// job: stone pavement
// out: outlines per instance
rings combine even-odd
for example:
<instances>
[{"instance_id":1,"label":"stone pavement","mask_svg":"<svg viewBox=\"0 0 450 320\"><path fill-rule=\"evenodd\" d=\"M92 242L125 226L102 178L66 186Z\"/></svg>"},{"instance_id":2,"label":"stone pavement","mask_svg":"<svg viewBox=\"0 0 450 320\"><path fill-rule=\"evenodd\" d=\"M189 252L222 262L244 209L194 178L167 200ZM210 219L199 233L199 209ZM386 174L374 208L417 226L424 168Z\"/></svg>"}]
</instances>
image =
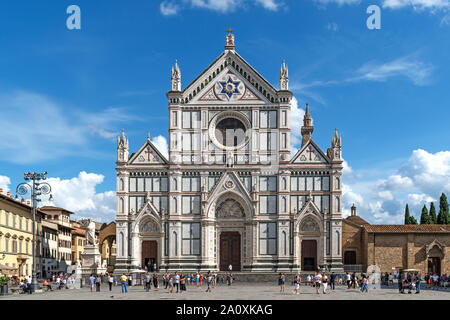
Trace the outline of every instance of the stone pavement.
<instances>
[{"instance_id":1,"label":"stone pavement","mask_svg":"<svg viewBox=\"0 0 450 320\"><path fill-rule=\"evenodd\" d=\"M219 284L211 293L207 293L205 284L200 288L188 284L186 292L169 294L167 290L163 289L153 290L147 292L140 286L136 286L128 289L128 293L122 295L120 286L114 287L111 293L105 285L100 293L96 292L91 293L89 288L75 289L70 290L66 289L50 292L30 295L26 294L4 296L0 296L0 301L5 300L450 300L450 290L443 291L431 290L422 290L420 294L399 294L398 289L393 287L376 290L369 290L369 293L362 293L357 289L348 289L344 286L338 286L335 291L329 290L327 294L316 294L315 289L311 287L302 285L300 288L300 294L295 296L292 292L294 286L286 285L286 293L280 293L279 288L276 284L262 284L234 283L231 287L224 284Z\"/></svg>"}]
</instances>

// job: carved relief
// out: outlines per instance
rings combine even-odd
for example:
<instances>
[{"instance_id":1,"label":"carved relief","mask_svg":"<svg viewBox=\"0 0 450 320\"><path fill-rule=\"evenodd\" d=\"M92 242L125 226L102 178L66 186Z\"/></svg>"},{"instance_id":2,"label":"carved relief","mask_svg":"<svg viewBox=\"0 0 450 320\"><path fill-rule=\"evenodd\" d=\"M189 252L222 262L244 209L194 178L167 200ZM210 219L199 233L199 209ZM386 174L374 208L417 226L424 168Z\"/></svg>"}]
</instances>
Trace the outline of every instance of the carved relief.
<instances>
[{"instance_id":1,"label":"carved relief","mask_svg":"<svg viewBox=\"0 0 450 320\"><path fill-rule=\"evenodd\" d=\"M219 218L241 218L245 217L244 210L240 204L236 201L232 199L228 199L221 203L218 207L216 211L216 217Z\"/></svg>"},{"instance_id":2,"label":"carved relief","mask_svg":"<svg viewBox=\"0 0 450 320\"><path fill-rule=\"evenodd\" d=\"M311 217L307 217L301 222L300 227L300 231L305 232L320 232L320 230L319 226L316 221L312 218Z\"/></svg>"},{"instance_id":3,"label":"carved relief","mask_svg":"<svg viewBox=\"0 0 450 320\"><path fill-rule=\"evenodd\" d=\"M142 220L139 225L139 232L142 233L159 233L159 229L158 224L153 220L148 218L143 220Z\"/></svg>"}]
</instances>

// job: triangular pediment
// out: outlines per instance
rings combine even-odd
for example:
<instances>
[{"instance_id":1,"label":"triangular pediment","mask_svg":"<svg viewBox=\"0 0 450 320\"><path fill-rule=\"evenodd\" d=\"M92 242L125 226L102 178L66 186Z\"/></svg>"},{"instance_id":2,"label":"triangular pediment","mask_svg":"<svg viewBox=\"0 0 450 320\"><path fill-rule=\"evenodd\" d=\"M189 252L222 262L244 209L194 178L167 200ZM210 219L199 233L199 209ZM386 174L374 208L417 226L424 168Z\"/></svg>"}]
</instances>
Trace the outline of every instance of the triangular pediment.
<instances>
[{"instance_id":1,"label":"triangular pediment","mask_svg":"<svg viewBox=\"0 0 450 320\"><path fill-rule=\"evenodd\" d=\"M166 158L165 158L148 138L142 147L131 157L128 163L131 164L167 164L168 162Z\"/></svg>"},{"instance_id":2,"label":"triangular pediment","mask_svg":"<svg viewBox=\"0 0 450 320\"><path fill-rule=\"evenodd\" d=\"M228 51L224 53L218 58L190 84L184 89L182 97L183 101L188 104L225 103L245 103L274 103L278 91L257 72L241 57L235 52Z\"/></svg>"},{"instance_id":3,"label":"triangular pediment","mask_svg":"<svg viewBox=\"0 0 450 320\"><path fill-rule=\"evenodd\" d=\"M298 221L300 221L304 217L311 214L322 220L322 215L320 210L314 202L311 196L309 198L300 210L297 217Z\"/></svg>"},{"instance_id":4,"label":"triangular pediment","mask_svg":"<svg viewBox=\"0 0 450 320\"><path fill-rule=\"evenodd\" d=\"M292 157L291 163L318 163L318 164L322 163L326 164L330 161L328 158L322 151L314 142L313 140L310 140L299 150L293 158Z\"/></svg>"},{"instance_id":5,"label":"triangular pediment","mask_svg":"<svg viewBox=\"0 0 450 320\"><path fill-rule=\"evenodd\" d=\"M148 199L145 204L139 211L134 221L133 230L134 228L135 232L140 232L143 226L142 221L145 220L150 220L154 221L155 224L160 227L161 225L161 214L155 207L152 202ZM151 226L151 223L146 226L149 227Z\"/></svg>"}]
</instances>

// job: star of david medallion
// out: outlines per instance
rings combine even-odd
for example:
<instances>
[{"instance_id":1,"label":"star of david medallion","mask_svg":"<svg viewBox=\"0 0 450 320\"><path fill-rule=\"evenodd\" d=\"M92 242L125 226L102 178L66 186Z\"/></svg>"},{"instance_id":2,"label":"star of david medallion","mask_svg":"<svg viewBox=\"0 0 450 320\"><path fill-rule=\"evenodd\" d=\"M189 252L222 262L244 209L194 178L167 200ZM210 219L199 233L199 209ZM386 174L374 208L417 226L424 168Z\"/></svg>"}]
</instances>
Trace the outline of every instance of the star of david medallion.
<instances>
[{"instance_id":1,"label":"star of david medallion","mask_svg":"<svg viewBox=\"0 0 450 320\"><path fill-rule=\"evenodd\" d=\"M238 87L240 83L240 81L233 81L230 76L227 81L219 82L219 83L222 87L220 94L226 94L229 100L234 94L240 94Z\"/></svg>"}]
</instances>

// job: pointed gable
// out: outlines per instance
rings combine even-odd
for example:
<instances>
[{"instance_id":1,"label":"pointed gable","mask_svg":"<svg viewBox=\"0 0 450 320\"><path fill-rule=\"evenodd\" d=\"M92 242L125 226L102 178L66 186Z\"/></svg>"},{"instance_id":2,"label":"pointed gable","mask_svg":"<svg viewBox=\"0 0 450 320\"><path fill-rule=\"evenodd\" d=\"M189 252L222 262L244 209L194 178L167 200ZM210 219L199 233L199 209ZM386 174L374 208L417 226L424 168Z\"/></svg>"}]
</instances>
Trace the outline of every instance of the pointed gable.
<instances>
[{"instance_id":1,"label":"pointed gable","mask_svg":"<svg viewBox=\"0 0 450 320\"><path fill-rule=\"evenodd\" d=\"M167 164L168 162L167 160L159 151L148 138L142 147L131 157L128 163L131 164Z\"/></svg>"},{"instance_id":2,"label":"pointed gable","mask_svg":"<svg viewBox=\"0 0 450 320\"><path fill-rule=\"evenodd\" d=\"M220 102L259 103L275 102L275 98L277 94L277 90L247 63L243 58L233 51L226 51L220 56L192 82L183 90L183 95L182 100L186 103L192 104L203 103Z\"/></svg>"},{"instance_id":3,"label":"pointed gable","mask_svg":"<svg viewBox=\"0 0 450 320\"><path fill-rule=\"evenodd\" d=\"M325 164L329 163L329 159L314 142L315 141L311 140L303 146L296 154L293 158L292 157L291 163L316 163L320 164L321 163L325 163Z\"/></svg>"}]
</instances>

